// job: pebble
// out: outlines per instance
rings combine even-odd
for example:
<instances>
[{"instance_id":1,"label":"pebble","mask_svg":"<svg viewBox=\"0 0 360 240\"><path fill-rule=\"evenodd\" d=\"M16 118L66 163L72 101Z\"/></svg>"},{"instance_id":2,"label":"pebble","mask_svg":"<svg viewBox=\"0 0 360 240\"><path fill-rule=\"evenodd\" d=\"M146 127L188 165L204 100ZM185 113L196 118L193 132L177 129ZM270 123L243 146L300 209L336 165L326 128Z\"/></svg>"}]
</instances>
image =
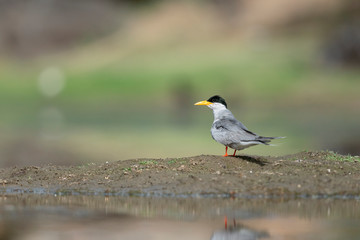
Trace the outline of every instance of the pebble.
<instances>
[{"instance_id":1,"label":"pebble","mask_svg":"<svg viewBox=\"0 0 360 240\"><path fill-rule=\"evenodd\" d=\"M176 169L179 171L183 171L185 169L185 165L182 165L178 168Z\"/></svg>"},{"instance_id":2,"label":"pebble","mask_svg":"<svg viewBox=\"0 0 360 240\"><path fill-rule=\"evenodd\" d=\"M7 182L7 180L0 179L0 184L6 184Z\"/></svg>"}]
</instances>

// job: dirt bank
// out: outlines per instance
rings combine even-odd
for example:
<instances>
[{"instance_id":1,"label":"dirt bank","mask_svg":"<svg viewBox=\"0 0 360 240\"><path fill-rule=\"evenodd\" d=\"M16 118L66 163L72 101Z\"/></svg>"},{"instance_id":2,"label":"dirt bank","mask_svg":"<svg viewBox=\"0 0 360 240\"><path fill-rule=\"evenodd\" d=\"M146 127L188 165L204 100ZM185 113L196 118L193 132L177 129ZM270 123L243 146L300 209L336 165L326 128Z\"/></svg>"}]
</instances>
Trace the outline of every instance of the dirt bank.
<instances>
[{"instance_id":1,"label":"dirt bank","mask_svg":"<svg viewBox=\"0 0 360 240\"><path fill-rule=\"evenodd\" d=\"M195 196L253 197L257 196L264 197L278 196L283 197L304 197L311 196L360 197L360 168L359 157L342 156L329 152L301 152L297 154L279 157L247 156L227 157L202 155L193 157L173 159L137 159L98 164L90 164L79 166L62 167L58 166L31 167L0 169L0 184L2 193L27 192L58 194L94 194L156 196Z\"/></svg>"}]
</instances>

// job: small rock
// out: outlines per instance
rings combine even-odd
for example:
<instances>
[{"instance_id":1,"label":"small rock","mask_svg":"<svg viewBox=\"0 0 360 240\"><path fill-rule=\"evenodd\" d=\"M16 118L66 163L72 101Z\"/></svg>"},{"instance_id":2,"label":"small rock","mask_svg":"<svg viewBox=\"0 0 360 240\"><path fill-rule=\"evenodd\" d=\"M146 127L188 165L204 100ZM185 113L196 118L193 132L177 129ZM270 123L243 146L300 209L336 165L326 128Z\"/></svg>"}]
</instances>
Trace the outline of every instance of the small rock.
<instances>
[{"instance_id":1,"label":"small rock","mask_svg":"<svg viewBox=\"0 0 360 240\"><path fill-rule=\"evenodd\" d=\"M7 184L7 180L0 179L0 184Z\"/></svg>"},{"instance_id":2,"label":"small rock","mask_svg":"<svg viewBox=\"0 0 360 240\"><path fill-rule=\"evenodd\" d=\"M220 171L216 171L215 174L220 175L222 173Z\"/></svg>"},{"instance_id":3,"label":"small rock","mask_svg":"<svg viewBox=\"0 0 360 240\"><path fill-rule=\"evenodd\" d=\"M178 168L176 169L179 171L183 171L185 169L185 165L182 165Z\"/></svg>"}]
</instances>

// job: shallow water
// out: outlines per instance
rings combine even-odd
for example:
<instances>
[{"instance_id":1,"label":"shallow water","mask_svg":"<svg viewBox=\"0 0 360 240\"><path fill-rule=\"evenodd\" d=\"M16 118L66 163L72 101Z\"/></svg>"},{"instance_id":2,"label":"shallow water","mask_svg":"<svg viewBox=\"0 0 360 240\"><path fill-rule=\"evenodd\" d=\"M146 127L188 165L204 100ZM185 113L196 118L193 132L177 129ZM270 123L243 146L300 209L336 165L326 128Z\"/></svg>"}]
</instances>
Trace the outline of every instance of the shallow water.
<instances>
[{"instance_id":1,"label":"shallow water","mask_svg":"<svg viewBox=\"0 0 360 240\"><path fill-rule=\"evenodd\" d=\"M27 194L0 195L0 239L137 239L235 239L239 240L266 239L360 239L360 201L355 199L268 199L194 198L155 198L100 196L66 196Z\"/></svg>"}]
</instances>

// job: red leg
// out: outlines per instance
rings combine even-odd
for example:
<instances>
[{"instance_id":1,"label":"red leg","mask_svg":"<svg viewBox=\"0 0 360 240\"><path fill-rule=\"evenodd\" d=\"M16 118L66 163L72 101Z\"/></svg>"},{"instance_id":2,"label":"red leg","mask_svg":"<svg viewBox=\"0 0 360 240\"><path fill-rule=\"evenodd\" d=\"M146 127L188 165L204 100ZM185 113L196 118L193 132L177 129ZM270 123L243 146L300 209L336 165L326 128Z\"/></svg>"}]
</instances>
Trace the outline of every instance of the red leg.
<instances>
[{"instance_id":1,"label":"red leg","mask_svg":"<svg viewBox=\"0 0 360 240\"><path fill-rule=\"evenodd\" d=\"M234 150L234 152L232 156L235 156L237 150Z\"/></svg>"},{"instance_id":2,"label":"red leg","mask_svg":"<svg viewBox=\"0 0 360 240\"><path fill-rule=\"evenodd\" d=\"M225 216L224 219L225 226L225 230L227 230L227 216Z\"/></svg>"},{"instance_id":3,"label":"red leg","mask_svg":"<svg viewBox=\"0 0 360 240\"><path fill-rule=\"evenodd\" d=\"M228 148L228 146L226 146L225 155L223 155L223 157L227 157L228 156L227 152Z\"/></svg>"}]
</instances>

